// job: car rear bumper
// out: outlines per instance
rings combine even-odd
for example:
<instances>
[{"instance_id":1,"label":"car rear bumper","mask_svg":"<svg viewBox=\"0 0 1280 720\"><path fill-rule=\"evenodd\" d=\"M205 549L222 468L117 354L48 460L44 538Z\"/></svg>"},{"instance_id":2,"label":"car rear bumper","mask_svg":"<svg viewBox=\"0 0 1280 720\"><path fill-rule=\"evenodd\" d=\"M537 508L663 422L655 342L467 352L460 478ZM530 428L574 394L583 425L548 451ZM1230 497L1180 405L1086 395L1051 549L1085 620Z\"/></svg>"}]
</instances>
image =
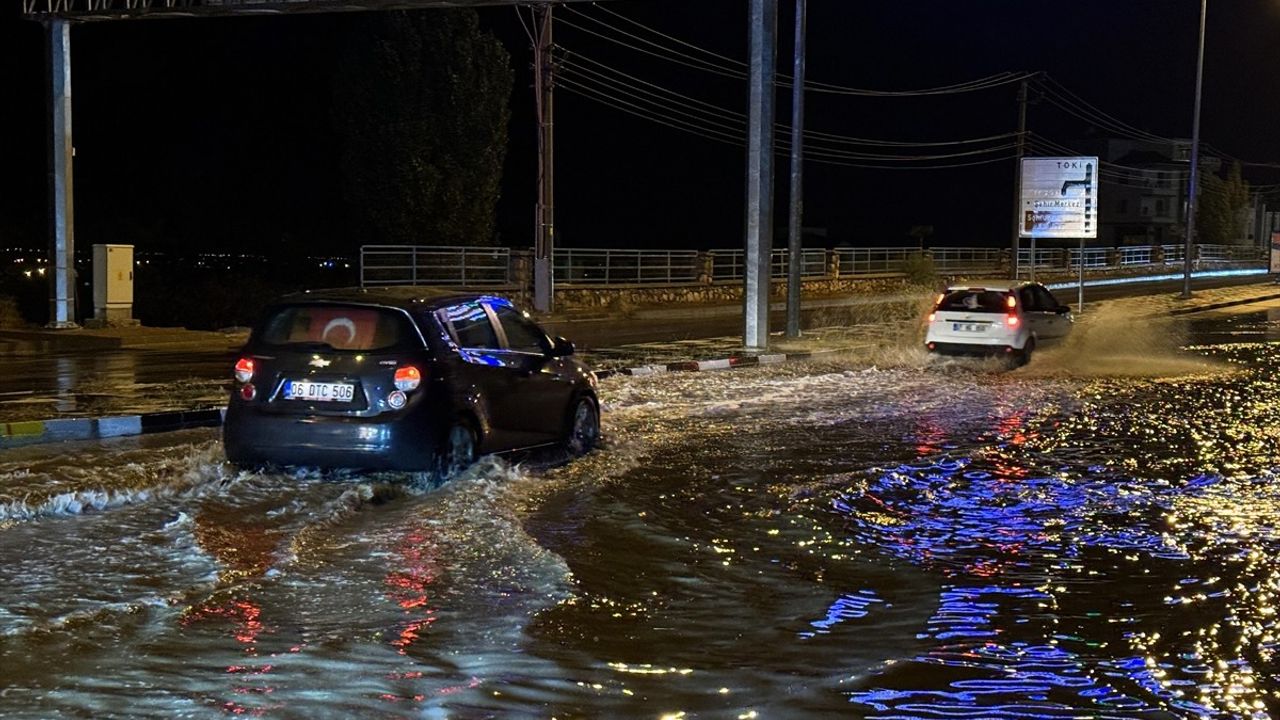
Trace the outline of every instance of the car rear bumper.
<instances>
[{"instance_id":1,"label":"car rear bumper","mask_svg":"<svg viewBox=\"0 0 1280 720\"><path fill-rule=\"evenodd\" d=\"M1016 348L1008 344L985 344L941 342L931 341L926 344L926 348L931 352L943 355L972 356L986 356L1010 354L1020 352L1020 348Z\"/></svg>"},{"instance_id":2,"label":"car rear bumper","mask_svg":"<svg viewBox=\"0 0 1280 720\"><path fill-rule=\"evenodd\" d=\"M431 469L435 463L437 438L443 433L440 427L419 414L405 414L382 419L295 415L267 413L233 402L228 410L223 430L224 445L228 459L233 463L245 465L271 464L360 469L414 471Z\"/></svg>"}]
</instances>

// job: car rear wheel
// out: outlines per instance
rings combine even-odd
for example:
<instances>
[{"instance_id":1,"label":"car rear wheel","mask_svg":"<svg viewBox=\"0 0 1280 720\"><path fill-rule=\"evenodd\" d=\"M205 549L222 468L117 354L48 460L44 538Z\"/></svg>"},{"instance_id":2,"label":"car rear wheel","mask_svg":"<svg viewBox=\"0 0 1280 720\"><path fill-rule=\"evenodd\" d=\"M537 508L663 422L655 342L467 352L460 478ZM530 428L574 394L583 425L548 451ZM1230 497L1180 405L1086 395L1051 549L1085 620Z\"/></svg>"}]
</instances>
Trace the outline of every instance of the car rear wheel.
<instances>
[{"instance_id":1,"label":"car rear wheel","mask_svg":"<svg viewBox=\"0 0 1280 720\"><path fill-rule=\"evenodd\" d=\"M1017 357L1016 366L1024 366L1030 363L1034 351L1036 346L1036 342L1034 337L1028 339L1022 350L1017 353Z\"/></svg>"},{"instance_id":2,"label":"car rear wheel","mask_svg":"<svg viewBox=\"0 0 1280 720\"><path fill-rule=\"evenodd\" d=\"M572 457L577 457L584 455L594 448L598 441L600 432L598 411L595 403L590 397L580 397L571 407L571 413L566 424L568 429L564 445Z\"/></svg>"},{"instance_id":3,"label":"car rear wheel","mask_svg":"<svg viewBox=\"0 0 1280 720\"><path fill-rule=\"evenodd\" d=\"M442 479L450 478L460 473L473 464L476 458L476 434L470 425L464 421L457 421L452 425L446 438L441 454L439 471Z\"/></svg>"}]
</instances>

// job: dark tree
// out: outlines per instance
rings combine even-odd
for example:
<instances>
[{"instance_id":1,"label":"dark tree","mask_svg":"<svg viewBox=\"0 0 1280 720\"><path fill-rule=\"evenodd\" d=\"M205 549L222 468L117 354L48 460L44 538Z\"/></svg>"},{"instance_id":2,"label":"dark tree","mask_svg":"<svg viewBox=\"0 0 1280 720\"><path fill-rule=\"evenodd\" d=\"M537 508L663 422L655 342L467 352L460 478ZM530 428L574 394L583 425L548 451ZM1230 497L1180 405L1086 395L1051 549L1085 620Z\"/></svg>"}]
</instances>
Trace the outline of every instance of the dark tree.
<instances>
[{"instance_id":1,"label":"dark tree","mask_svg":"<svg viewBox=\"0 0 1280 720\"><path fill-rule=\"evenodd\" d=\"M354 22L342 53L334 84L334 122L341 139L344 194L372 242L395 244L481 245L495 241L495 211L505 155L513 78L508 52L494 36L481 30L474 10L431 10L369 14Z\"/></svg>"},{"instance_id":2,"label":"dark tree","mask_svg":"<svg viewBox=\"0 0 1280 720\"><path fill-rule=\"evenodd\" d=\"M1229 168L1228 177L1224 180L1212 172L1201 173L1196 222L1199 242L1209 244L1229 244L1245 242L1247 235L1246 225L1248 218L1246 212L1250 205L1249 186L1242 178L1238 161Z\"/></svg>"}]
</instances>

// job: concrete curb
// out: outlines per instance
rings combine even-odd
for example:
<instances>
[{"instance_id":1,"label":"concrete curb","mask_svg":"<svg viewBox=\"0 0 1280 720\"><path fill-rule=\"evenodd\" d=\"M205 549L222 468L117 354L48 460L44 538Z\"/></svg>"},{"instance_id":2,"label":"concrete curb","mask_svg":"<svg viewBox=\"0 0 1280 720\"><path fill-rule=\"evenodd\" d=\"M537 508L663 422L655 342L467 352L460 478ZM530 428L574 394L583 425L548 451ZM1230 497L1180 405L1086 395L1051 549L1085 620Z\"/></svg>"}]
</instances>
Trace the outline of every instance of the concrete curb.
<instances>
[{"instance_id":1,"label":"concrete curb","mask_svg":"<svg viewBox=\"0 0 1280 720\"><path fill-rule=\"evenodd\" d=\"M1280 292L1245 299L1226 301L1193 307L1173 309L1166 314L1175 316L1191 314L1244 305L1280 299Z\"/></svg>"},{"instance_id":2,"label":"concrete curb","mask_svg":"<svg viewBox=\"0 0 1280 720\"><path fill-rule=\"evenodd\" d=\"M718 359L699 361L684 361L662 364L648 365L612 370L596 371L597 379L603 379L617 375L639 377L678 372L700 372L731 369L735 368L779 364L785 362L805 360L837 354L846 351L840 347L835 349L785 353L733 356Z\"/></svg>"},{"instance_id":3,"label":"concrete curb","mask_svg":"<svg viewBox=\"0 0 1280 720\"><path fill-rule=\"evenodd\" d=\"M210 408L197 410L160 412L134 415L93 418L76 418L0 423L0 450L28 445L67 441L103 439L147 434L201 427L215 427L222 424L225 408Z\"/></svg>"}]
</instances>

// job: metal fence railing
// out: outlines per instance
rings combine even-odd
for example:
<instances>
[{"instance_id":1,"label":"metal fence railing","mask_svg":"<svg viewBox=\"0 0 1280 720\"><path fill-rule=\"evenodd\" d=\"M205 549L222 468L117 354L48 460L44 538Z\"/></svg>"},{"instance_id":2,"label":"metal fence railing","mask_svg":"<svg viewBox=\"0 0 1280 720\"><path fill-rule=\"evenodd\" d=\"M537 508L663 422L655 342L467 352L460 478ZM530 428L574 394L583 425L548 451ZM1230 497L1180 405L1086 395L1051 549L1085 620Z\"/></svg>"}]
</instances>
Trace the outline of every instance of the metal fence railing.
<instances>
[{"instance_id":1,"label":"metal fence railing","mask_svg":"<svg viewBox=\"0 0 1280 720\"><path fill-rule=\"evenodd\" d=\"M680 284L697 282L702 270L699 252L694 250L629 250L564 248L555 250L553 254L554 277L557 283L606 284Z\"/></svg>"},{"instance_id":2,"label":"metal fence railing","mask_svg":"<svg viewBox=\"0 0 1280 720\"><path fill-rule=\"evenodd\" d=\"M1034 267L1037 272L1066 268L1066 255L1062 248L1036 248L1034 255ZM1018 267L1020 277L1028 274L1032 266L1032 250L1028 248L1020 248L1018 256Z\"/></svg>"},{"instance_id":3,"label":"metal fence railing","mask_svg":"<svg viewBox=\"0 0 1280 720\"><path fill-rule=\"evenodd\" d=\"M742 280L745 275L745 253L741 250L717 250L712 252L712 280L721 281Z\"/></svg>"},{"instance_id":4,"label":"metal fence railing","mask_svg":"<svg viewBox=\"0 0 1280 720\"><path fill-rule=\"evenodd\" d=\"M1153 246L1137 246L1135 247L1123 247L1119 248L1119 263L1123 267L1153 265L1154 250Z\"/></svg>"},{"instance_id":5,"label":"metal fence railing","mask_svg":"<svg viewBox=\"0 0 1280 720\"><path fill-rule=\"evenodd\" d=\"M1087 270L1100 270L1108 267L1108 248L1095 248L1087 247L1082 250L1078 248L1070 248L1067 260L1069 268L1079 269L1081 265L1081 257L1083 254L1083 267Z\"/></svg>"},{"instance_id":6,"label":"metal fence railing","mask_svg":"<svg viewBox=\"0 0 1280 720\"><path fill-rule=\"evenodd\" d=\"M387 285L510 285L510 250L506 248L488 248L432 246L366 245L361 248L360 280L362 286Z\"/></svg>"},{"instance_id":7,"label":"metal fence railing","mask_svg":"<svg viewBox=\"0 0 1280 720\"><path fill-rule=\"evenodd\" d=\"M825 250L819 249L807 249L801 251L801 278L823 277L827 274L826 260L827 254ZM784 279L788 277L789 269L789 250L776 250L772 253L771 274L773 279Z\"/></svg>"},{"instance_id":8,"label":"metal fence railing","mask_svg":"<svg viewBox=\"0 0 1280 720\"><path fill-rule=\"evenodd\" d=\"M1000 270L1004 255L1004 250L999 248L932 248L931 252L935 271L944 274L966 272L995 272Z\"/></svg>"},{"instance_id":9,"label":"metal fence railing","mask_svg":"<svg viewBox=\"0 0 1280 720\"><path fill-rule=\"evenodd\" d=\"M870 248L840 248L835 250L841 275L867 275L903 272L909 258L921 256L923 251L917 248L868 247Z\"/></svg>"},{"instance_id":10,"label":"metal fence railing","mask_svg":"<svg viewBox=\"0 0 1280 720\"><path fill-rule=\"evenodd\" d=\"M553 252L554 281L565 285L686 284L741 281L745 275L743 250L630 250L559 248ZM532 263L527 251L491 248L372 245L361 247L361 285L509 285L527 282ZM866 247L803 250L802 278L826 278L836 269L842 278L902 273L908 271L912 262L927 253L934 271L942 275L1007 273L1008 251L1002 248L937 248ZM1081 264L1090 271L1138 270L1147 267L1165 270L1183 264L1184 245L1091 247L1080 248L1036 248L1034 273L1075 272ZM1193 257L1197 266L1243 266L1266 263L1266 250L1253 245L1197 245ZM787 250L773 250L769 272L776 281L788 277ZM1032 255L1030 248L1019 249L1019 276L1031 275Z\"/></svg>"},{"instance_id":11,"label":"metal fence railing","mask_svg":"<svg viewBox=\"0 0 1280 720\"><path fill-rule=\"evenodd\" d=\"M1261 261L1267 257L1264 250L1256 246L1236 245L1219 245L1203 244L1197 246L1197 259L1203 263L1241 263Z\"/></svg>"},{"instance_id":12,"label":"metal fence railing","mask_svg":"<svg viewBox=\"0 0 1280 720\"><path fill-rule=\"evenodd\" d=\"M741 280L745 275L745 253L741 250L717 250L709 253L711 259L712 279L718 281ZM801 252L801 277L806 278L824 277L827 271L826 262L827 251L820 249L806 249ZM770 274L772 279L785 279L788 275L789 264L788 250L772 250Z\"/></svg>"}]
</instances>

